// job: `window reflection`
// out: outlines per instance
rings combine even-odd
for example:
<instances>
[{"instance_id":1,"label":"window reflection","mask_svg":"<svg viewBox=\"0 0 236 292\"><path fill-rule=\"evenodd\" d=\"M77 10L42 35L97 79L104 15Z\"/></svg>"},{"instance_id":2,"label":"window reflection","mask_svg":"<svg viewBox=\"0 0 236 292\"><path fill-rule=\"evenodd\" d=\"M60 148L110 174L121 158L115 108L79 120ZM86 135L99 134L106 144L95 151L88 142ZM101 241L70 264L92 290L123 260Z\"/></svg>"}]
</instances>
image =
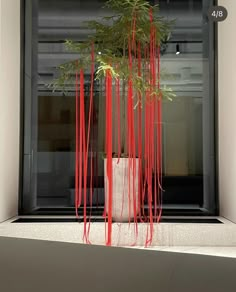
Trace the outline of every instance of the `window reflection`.
<instances>
[{"instance_id":1,"label":"window reflection","mask_svg":"<svg viewBox=\"0 0 236 292\"><path fill-rule=\"evenodd\" d=\"M212 1L192 0L161 0L152 2L159 3L162 16L176 20L169 41L163 46L161 63L162 71L162 85L167 85L173 89L177 96L173 101L163 101L163 154L164 188L163 202L166 207L180 208L184 206L188 208L205 208L205 198L213 195L211 190L205 187L204 178L211 174L205 172L208 166L206 151L211 147L207 137L213 137L215 133L210 133L206 125L212 123L208 119L214 109L210 101L210 81L209 77L210 65L209 55L210 39L210 29L205 17ZM69 86L66 94L59 91L53 92L48 86L58 75L58 65L76 58L76 54L65 49L64 42L67 38L82 42L90 32L83 22L102 16L109 15L109 11L102 9L104 1L94 0L87 1L77 0L38 0L38 32L37 39L38 43L37 62L38 79L37 88L38 95L33 97L37 100L37 191L37 207L68 207L74 205L74 163L75 141L75 95L73 83ZM94 201L94 205L102 204L104 194L103 173L104 125L104 100L102 94L103 89L101 84L96 83L94 96L95 104L91 140L96 153L90 157L95 170L94 190L96 194ZM85 96L89 97L90 77L88 73L85 77ZM215 172L210 165L211 173ZM88 113L88 104L85 105Z\"/></svg>"}]
</instances>

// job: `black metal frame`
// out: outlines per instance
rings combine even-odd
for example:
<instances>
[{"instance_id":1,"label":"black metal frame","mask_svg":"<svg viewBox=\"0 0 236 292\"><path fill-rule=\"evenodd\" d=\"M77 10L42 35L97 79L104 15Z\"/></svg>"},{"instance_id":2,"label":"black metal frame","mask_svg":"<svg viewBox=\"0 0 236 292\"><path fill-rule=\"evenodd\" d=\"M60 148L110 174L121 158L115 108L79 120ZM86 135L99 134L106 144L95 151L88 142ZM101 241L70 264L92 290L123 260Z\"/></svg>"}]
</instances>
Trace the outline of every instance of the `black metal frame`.
<instances>
[{"instance_id":1,"label":"black metal frame","mask_svg":"<svg viewBox=\"0 0 236 292\"><path fill-rule=\"evenodd\" d=\"M26 42L25 33L26 35L25 26L25 0L21 0L21 59L20 68L21 72L20 89L21 94L20 95L20 161L19 184L19 206L18 210L20 215L32 215L32 214L27 206L26 209L22 202L30 197L30 174L29 172L28 182L24 181L25 176L24 161L25 146L26 144L25 140L26 136L25 127L25 92L26 94L25 85L25 40ZM211 65L211 74L212 72L214 86L212 86L213 90L214 100L214 162L214 192L215 210L210 213L204 213L199 210L199 212L191 210L188 212L181 210L169 213L168 211L165 215L194 215L201 216L208 215L206 216L212 215L214 216L219 215L219 186L218 188L219 181L218 177L219 173L218 158L218 35L218 27L216 22L213 26L214 44L214 61ZM74 214L74 208L62 208L60 212L54 211L50 211L50 207L47 212L47 209L38 210L35 214L51 215L60 214L68 215ZM214 5L217 5L218 1L217 0L213 0ZM29 153L29 164L32 158ZM28 191L26 189L28 185Z\"/></svg>"},{"instance_id":2,"label":"black metal frame","mask_svg":"<svg viewBox=\"0 0 236 292\"><path fill-rule=\"evenodd\" d=\"M20 148L19 155L20 155L19 160L19 182L18 180L19 185L18 190L19 188L18 195L18 211L20 215L23 208L22 204L23 188L23 165L24 143L24 72L25 52L24 54L25 48L25 32L24 28L25 18L25 2L24 0L20 0L20 122L20 135L19 139L20 143L19 148Z\"/></svg>"}]
</instances>

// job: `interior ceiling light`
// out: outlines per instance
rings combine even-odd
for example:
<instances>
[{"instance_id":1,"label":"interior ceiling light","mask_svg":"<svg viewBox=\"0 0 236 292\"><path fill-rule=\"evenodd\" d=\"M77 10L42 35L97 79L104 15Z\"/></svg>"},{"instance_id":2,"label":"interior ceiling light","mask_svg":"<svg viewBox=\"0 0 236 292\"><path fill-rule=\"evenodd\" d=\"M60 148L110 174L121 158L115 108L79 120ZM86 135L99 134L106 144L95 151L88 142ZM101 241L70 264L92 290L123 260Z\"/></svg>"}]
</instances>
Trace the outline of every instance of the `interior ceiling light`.
<instances>
[{"instance_id":1,"label":"interior ceiling light","mask_svg":"<svg viewBox=\"0 0 236 292\"><path fill-rule=\"evenodd\" d=\"M176 55L179 55L180 53L180 51L179 44L176 44Z\"/></svg>"}]
</instances>

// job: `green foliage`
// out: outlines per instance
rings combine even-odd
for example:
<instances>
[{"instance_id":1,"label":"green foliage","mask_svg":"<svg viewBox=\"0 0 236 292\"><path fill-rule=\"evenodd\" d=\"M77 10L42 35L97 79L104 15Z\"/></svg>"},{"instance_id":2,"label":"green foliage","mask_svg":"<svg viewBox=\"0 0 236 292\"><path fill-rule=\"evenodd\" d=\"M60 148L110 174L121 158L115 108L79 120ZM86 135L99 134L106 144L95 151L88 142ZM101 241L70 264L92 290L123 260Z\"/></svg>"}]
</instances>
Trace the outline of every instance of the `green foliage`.
<instances>
[{"instance_id":1,"label":"green foliage","mask_svg":"<svg viewBox=\"0 0 236 292\"><path fill-rule=\"evenodd\" d=\"M135 33L135 41L140 44L142 48L146 47L150 41L151 24L156 27L156 46L160 45L168 39L170 34L172 24L158 15L159 10L158 5L153 6L145 0L108 0L104 6L113 11L114 15L101 18L101 21L90 21L85 23L94 33L90 35L86 41L78 44L68 39L65 43L66 48L70 51L76 52L78 56L77 60L66 63L59 66L60 77L54 81L52 85L53 89L60 89L65 90L68 84L73 83L75 72L81 69L89 69L91 65L91 58L90 54L92 44L94 44L96 72L96 80L103 80L108 68L113 78L120 78L126 84L128 79L131 78L133 82L134 92L139 93L145 96L145 92L149 90L151 98L166 98L170 100L175 96L171 89L165 87L158 90L155 88L151 88L148 82L146 66L148 61L143 54L142 57L141 76L139 76L137 66L133 66L132 71L130 70L128 57L129 41ZM150 9L153 13L153 23L150 22ZM135 20L135 32L133 30L134 18Z\"/></svg>"}]
</instances>

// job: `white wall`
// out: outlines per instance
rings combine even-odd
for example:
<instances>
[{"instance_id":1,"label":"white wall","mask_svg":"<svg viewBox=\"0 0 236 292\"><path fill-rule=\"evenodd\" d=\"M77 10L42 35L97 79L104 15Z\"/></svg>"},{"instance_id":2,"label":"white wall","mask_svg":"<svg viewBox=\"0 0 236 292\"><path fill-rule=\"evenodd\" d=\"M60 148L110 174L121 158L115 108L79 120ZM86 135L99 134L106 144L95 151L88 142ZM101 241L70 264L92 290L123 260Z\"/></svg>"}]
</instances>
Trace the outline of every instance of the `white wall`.
<instances>
[{"instance_id":1,"label":"white wall","mask_svg":"<svg viewBox=\"0 0 236 292\"><path fill-rule=\"evenodd\" d=\"M226 7L228 11L228 18L223 22L219 24L219 37L218 35L219 43L219 160L220 206L220 211L221 215L236 223L236 50L235 52L236 44L235 30L236 28L236 0L219 0L219 5L222 5Z\"/></svg>"},{"instance_id":2,"label":"white wall","mask_svg":"<svg viewBox=\"0 0 236 292\"><path fill-rule=\"evenodd\" d=\"M17 214L18 202L19 159L19 115L20 93L20 0L0 0L0 83L0 222L1 222Z\"/></svg>"}]
</instances>

